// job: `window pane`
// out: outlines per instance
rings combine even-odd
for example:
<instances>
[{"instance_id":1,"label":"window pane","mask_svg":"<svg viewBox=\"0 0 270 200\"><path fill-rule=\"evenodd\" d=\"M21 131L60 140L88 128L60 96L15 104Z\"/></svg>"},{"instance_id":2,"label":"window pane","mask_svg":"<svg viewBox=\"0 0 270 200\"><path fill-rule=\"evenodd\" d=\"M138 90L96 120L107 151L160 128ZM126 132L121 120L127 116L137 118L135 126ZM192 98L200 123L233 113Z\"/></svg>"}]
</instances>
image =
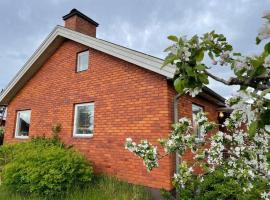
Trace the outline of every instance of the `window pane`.
<instances>
[{"instance_id":1,"label":"window pane","mask_svg":"<svg viewBox=\"0 0 270 200\"><path fill-rule=\"evenodd\" d=\"M83 105L77 105L76 108L76 122L75 126L76 130L75 134L84 135L90 135L93 133L94 117L94 105L92 104L85 104Z\"/></svg>"},{"instance_id":2,"label":"window pane","mask_svg":"<svg viewBox=\"0 0 270 200\"><path fill-rule=\"evenodd\" d=\"M30 121L31 111L19 111L17 117L18 117L17 120L17 127L16 136L27 136L29 135Z\"/></svg>"},{"instance_id":3,"label":"window pane","mask_svg":"<svg viewBox=\"0 0 270 200\"><path fill-rule=\"evenodd\" d=\"M78 62L77 71L82 71L88 69L88 65L89 51L87 51L85 52L79 53L78 56Z\"/></svg>"},{"instance_id":4,"label":"window pane","mask_svg":"<svg viewBox=\"0 0 270 200\"><path fill-rule=\"evenodd\" d=\"M195 120L196 114L203 111L203 108L200 106L193 104L192 105L192 111L193 125L195 132L196 135L198 135L196 136L200 138L201 136L201 129L198 124L197 124Z\"/></svg>"}]
</instances>

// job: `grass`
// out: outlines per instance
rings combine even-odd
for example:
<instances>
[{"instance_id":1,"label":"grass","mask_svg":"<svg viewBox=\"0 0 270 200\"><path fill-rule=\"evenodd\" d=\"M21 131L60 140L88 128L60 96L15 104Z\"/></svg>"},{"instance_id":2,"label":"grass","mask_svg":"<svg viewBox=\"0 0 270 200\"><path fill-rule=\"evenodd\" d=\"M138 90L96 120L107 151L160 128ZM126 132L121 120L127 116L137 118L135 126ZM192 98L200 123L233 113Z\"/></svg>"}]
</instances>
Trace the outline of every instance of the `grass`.
<instances>
[{"instance_id":1,"label":"grass","mask_svg":"<svg viewBox=\"0 0 270 200\"><path fill-rule=\"evenodd\" d=\"M100 178L96 178L95 182L90 186L87 189L81 190L77 188L70 192L63 200L101 200L105 199L116 200L150 200L150 194L144 187L130 184L128 183L122 182L114 178L102 177L98 177ZM5 190L5 189L0 187L0 200L41 200L41 198L35 197L29 197L18 194L15 194Z\"/></svg>"}]
</instances>

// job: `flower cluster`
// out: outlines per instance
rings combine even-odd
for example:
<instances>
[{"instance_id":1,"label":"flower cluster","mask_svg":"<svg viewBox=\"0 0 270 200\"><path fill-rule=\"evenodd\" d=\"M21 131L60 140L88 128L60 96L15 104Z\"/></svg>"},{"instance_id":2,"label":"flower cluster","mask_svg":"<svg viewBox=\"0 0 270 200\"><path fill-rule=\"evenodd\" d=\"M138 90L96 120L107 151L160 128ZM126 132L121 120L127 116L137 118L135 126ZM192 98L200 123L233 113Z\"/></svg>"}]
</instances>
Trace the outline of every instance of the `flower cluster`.
<instances>
[{"instance_id":1,"label":"flower cluster","mask_svg":"<svg viewBox=\"0 0 270 200\"><path fill-rule=\"evenodd\" d=\"M260 41L263 40L270 38L270 15L269 13L265 13L264 17L267 21L267 23L265 23L263 27L260 29L257 39L258 40Z\"/></svg>"},{"instance_id":2,"label":"flower cluster","mask_svg":"<svg viewBox=\"0 0 270 200\"><path fill-rule=\"evenodd\" d=\"M185 151L189 143L191 145L194 140L194 136L191 135L190 132L192 128L191 123L191 122L188 118L184 117L179 120L179 122L173 125L173 129L171 133L167 139L159 139L159 143L164 147L164 151L167 153L171 153L176 152L176 151L180 153Z\"/></svg>"},{"instance_id":3,"label":"flower cluster","mask_svg":"<svg viewBox=\"0 0 270 200\"><path fill-rule=\"evenodd\" d=\"M142 158L146 167L148 171L151 171L153 168L158 167L158 156L157 147L153 146L146 140L142 140L140 144L135 144L137 143L133 142L131 138L127 138L126 140L125 147L127 149L131 152L135 153L138 157Z\"/></svg>"},{"instance_id":4,"label":"flower cluster","mask_svg":"<svg viewBox=\"0 0 270 200\"><path fill-rule=\"evenodd\" d=\"M176 188L185 188L186 183L192 180L193 172L193 168L188 166L188 165L184 160L179 166L179 170L178 170L179 172L174 174L173 179L173 183Z\"/></svg>"}]
</instances>

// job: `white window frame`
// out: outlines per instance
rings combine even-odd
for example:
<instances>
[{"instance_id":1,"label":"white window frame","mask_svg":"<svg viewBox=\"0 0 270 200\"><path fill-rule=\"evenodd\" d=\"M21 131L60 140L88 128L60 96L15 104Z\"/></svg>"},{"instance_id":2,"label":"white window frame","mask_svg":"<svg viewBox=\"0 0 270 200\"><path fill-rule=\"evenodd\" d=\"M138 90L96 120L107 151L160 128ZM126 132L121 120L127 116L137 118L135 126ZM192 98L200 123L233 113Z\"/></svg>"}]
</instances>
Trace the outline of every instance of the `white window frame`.
<instances>
[{"instance_id":1,"label":"white window frame","mask_svg":"<svg viewBox=\"0 0 270 200\"><path fill-rule=\"evenodd\" d=\"M194 103L192 103L192 116L193 114L193 106L195 106L199 108L200 110L201 108L201 112L204 112L204 107ZM200 131L200 126L198 126L197 129L199 130L196 134L196 138L201 139L202 139L201 130ZM193 122L191 123L194 123L194 119L192 117ZM194 127L194 124L193 125Z\"/></svg>"},{"instance_id":2,"label":"white window frame","mask_svg":"<svg viewBox=\"0 0 270 200\"><path fill-rule=\"evenodd\" d=\"M29 137L30 130L31 118L31 110L19 110L21 111L17 111L16 120L15 134L15 138L20 139L28 139ZM29 131L28 136L22 136L18 135L19 129L19 117L20 113L24 113L27 112L30 114L29 129Z\"/></svg>"},{"instance_id":3,"label":"white window frame","mask_svg":"<svg viewBox=\"0 0 270 200\"><path fill-rule=\"evenodd\" d=\"M77 54L77 67L76 72L80 72L85 71L89 69L89 50L87 50L82 52L81 52ZM87 68L85 69L80 69L80 57L85 55L86 55L87 55Z\"/></svg>"},{"instance_id":4,"label":"white window frame","mask_svg":"<svg viewBox=\"0 0 270 200\"><path fill-rule=\"evenodd\" d=\"M94 111L95 107L94 106L94 102L90 102L92 103L85 103L75 104L74 118L73 129L73 137L76 137L89 138L93 137L94 125ZM79 107L81 106L93 106L93 121L92 134L78 134L76 133L77 127L77 125L76 125L78 114L77 116L78 108Z\"/></svg>"}]
</instances>

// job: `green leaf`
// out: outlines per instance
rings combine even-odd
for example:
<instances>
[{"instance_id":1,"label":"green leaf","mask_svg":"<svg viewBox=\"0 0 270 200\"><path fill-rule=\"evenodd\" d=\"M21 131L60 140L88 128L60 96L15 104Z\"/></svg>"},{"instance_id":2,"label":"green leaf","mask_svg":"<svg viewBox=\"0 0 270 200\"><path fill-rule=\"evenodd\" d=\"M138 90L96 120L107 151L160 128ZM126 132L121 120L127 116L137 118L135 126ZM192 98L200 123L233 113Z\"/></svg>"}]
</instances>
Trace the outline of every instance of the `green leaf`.
<instances>
[{"instance_id":1,"label":"green leaf","mask_svg":"<svg viewBox=\"0 0 270 200\"><path fill-rule=\"evenodd\" d=\"M265 111L264 111L262 115L261 116L261 121L263 124L264 125L270 125L270 110L269 109ZM260 128L262 128L261 126Z\"/></svg>"},{"instance_id":2,"label":"green leaf","mask_svg":"<svg viewBox=\"0 0 270 200\"><path fill-rule=\"evenodd\" d=\"M194 69L191 67L187 66L186 69L186 73L187 71L188 76L194 76L195 74Z\"/></svg>"},{"instance_id":3,"label":"green leaf","mask_svg":"<svg viewBox=\"0 0 270 200\"><path fill-rule=\"evenodd\" d=\"M266 68L264 66L260 65L259 68L258 66L254 73L254 76L259 76L265 73L266 72Z\"/></svg>"},{"instance_id":4,"label":"green leaf","mask_svg":"<svg viewBox=\"0 0 270 200\"><path fill-rule=\"evenodd\" d=\"M204 52L205 51L201 50L196 54L195 58L197 62L201 62L203 60L204 56Z\"/></svg>"},{"instance_id":5,"label":"green leaf","mask_svg":"<svg viewBox=\"0 0 270 200\"><path fill-rule=\"evenodd\" d=\"M260 41L259 37L256 37L256 43L257 45L260 44L261 40Z\"/></svg>"},{"instance_id":6,"label":"green leaf","mask_svg":"<svg viewBox=\"0 0 270 200\"><path fill-rule=\"evenodd\" d=\"M248 132L250 137L254 137L257 129L258 124L257 121L255 121L251 123L249 127Z\"/></svg>"},{"instance_id":7,"label":"green leaf","mask_svg":"<svg viewBox=\"0 0 270 200\"><path fill-rule=\"evenodd\" d=\"M195 68L199 71L204 71L206 68L206 66L201 64L199 66L198 64Z\"/></svg>"},{"instance_id":8,"label":"green leaf","mask_svg":"<svg viewBox=\"0 0 270 200\"><path fill-rule=\"evenodd\" d=\"M185 87L185 80L181 79L182 78L177 78L176 80L175 78L174 84L175 90L179 93L183 92L183 91Z\"/></svg>"},{"instance_id":9,"label":"green leaf","mask_svg":"<svg viewBox=\"0 0 270 200\"><path fill-rule=\"evenodd\" d=\"M260 60L258 59L251 59L250 62L254 68L256 68L260 66L262 64Z\"/></svg>"},{"instance_id":10,"label":"green leaf","mask_svg":"<svg viewBox=\"0 0 270 200\"><path fill-rule=\"evenodd\" d=\"M165 52L167 52L171 50L172 48L172 46L167 47L164 51Z\"/></svg>"},{"instance_id":11,"label":"green leaf","mask_svg":"<svg viewBox=\"0 0 270 200\"><path fill-rule=\"evenodd\" d=\"M165 59L162 66L160 67L162 68L169 64L172 64L175 59L177 59L176 55L172 54L169 54Z\"/></svg>"},{"instance_id":12,"label":"green leaf","mask_svg":"<svg viewBox=\"0 0 270 200\"><path fill-rule=\"evenodd\" d=\"M270 54L270 42L268 43L264 46L264 51L269 54Z\"/></svg>"},{"instance_id":13,"label":"green leaf","mask_svg":"<svg viewBox=\"0 0 270 200\"><path fill-rule=\"evenodd\" d=\"M178 40L177 36L173 35L169 35L171 36L168 36L168 39L175 42L178 42Z\"/></svg>"},{"instance_id":14,"label":"green leaf","mask_svg":"<svg viewBox=\"0 0 270 200\"><path fill-rule=\"evenodd\" d=\"M205 84L209 84L208 76L205 74L200 74L198 77L201 82L201 83Z\"/></svg>"},{"instance_id":15,"label":"green leaf","mask_svg":"<svg viewBox=\"0 0 270 200\"><path fill-rule=\"evenodd\" d=\"M214 59L214 57L212 52L210 51L209 50L208 55L213 61Z\"/></svg>"},{"instance_id":16,"label":"green leaf","mask_svg":"<svg viewBox=\"0 0 270 200\"><path fill-rule=\"evenodd\" d=\"M233 56L241 56L241 53L233 53Z\"/></svg>"}]
</instances>

